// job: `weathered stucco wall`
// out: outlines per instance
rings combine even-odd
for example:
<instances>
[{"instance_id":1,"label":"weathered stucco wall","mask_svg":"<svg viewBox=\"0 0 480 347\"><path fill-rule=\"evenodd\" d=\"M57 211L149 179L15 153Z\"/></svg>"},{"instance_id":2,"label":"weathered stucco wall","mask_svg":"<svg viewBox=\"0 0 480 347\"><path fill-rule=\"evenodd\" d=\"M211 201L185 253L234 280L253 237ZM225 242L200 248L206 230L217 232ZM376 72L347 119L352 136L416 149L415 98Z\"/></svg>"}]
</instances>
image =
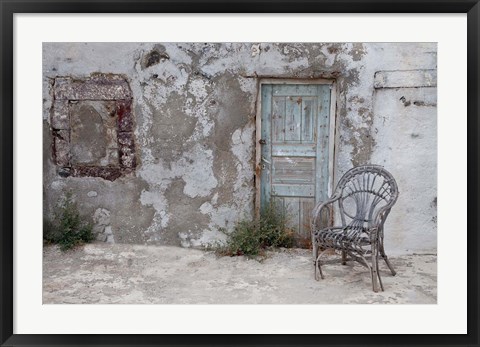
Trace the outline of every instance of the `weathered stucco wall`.
<instances>
[{"instance_id":1,"label":"weathered stucco wall","mask_svg":"<svg viewBox=\"0 0 480 347\"><path fill-rule=\"evenodd\" d=\"M59 197L71 190L83 214L96 222L103 241L125 243L153 243L192 246L200 246L225 238L218 228L231 228L236 219L253 214L255 191L254 177L256 101L260 78L336 79L336 112L335 181L352 166L366 163L383 164L397 179L401 195L387 222L386 231L386 248L394 253L436 249L436 43L314 43L302 44L244 43L45 43L43 48L44 196L45 215L50 215ZM117 127L109 119L99 122L102 107L117 109L111 117L119 117L120 90L104 97L105 102L89 101L89 90L79 88L80 101L71 101L81 115L71 125L70 153L80 164L111 163L118 166L113 180L108 179L109 173L62 172L58 162L61 158L63 141L52 129L52 120L56 122L54 98L61 77L71 77L70 83L96 81L95 88L104 88L103 79L119 79L127 82L131 108L132 129ZM111 140L118 133L128 137L124 143ZM105 140L97 145L92 145L99 134L105 134ZM80 146L96 149L89 152Z\"/></svg>"}]
</instances>

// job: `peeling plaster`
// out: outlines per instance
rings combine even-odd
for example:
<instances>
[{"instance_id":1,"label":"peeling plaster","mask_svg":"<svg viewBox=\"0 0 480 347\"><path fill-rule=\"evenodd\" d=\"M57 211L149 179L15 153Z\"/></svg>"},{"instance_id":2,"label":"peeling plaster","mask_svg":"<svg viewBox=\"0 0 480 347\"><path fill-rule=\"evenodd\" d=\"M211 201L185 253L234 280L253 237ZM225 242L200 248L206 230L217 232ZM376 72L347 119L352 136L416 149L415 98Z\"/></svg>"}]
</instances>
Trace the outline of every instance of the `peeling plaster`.
<instances>
[{"instance_id":1,"label":"peeling plaster","mask_svg":"<svg viewBox=\"0 0 480 347\"><path fill-rule=\"evenodd\" d=\"M142 205L150 205L154 207L156 211L152 225L145 233L152 234L151 240L156 241L160 240L161 230L167 227L171 214L167 213L169 204L165 197L165 192L171 183L173 179L180 178L185 182L183 193L191 198L208 196L217 185L217 181L214 175L212 168L213 162L212 151L203 149L201 145L197 144L191 152L185 153L183 157L176 162L171 164L171 168L164 167L163 163L145 165L141 170L139 174L149 184L150 190L146 191L142 191L141 199Z\"/></svg>"},{"instance_id":2,"label":"peeling plaster","mask_svg":"<svg viewBox=\"0 0 480 347\"><path fill-rule=\"evenodd\" d=\"M255 121L258 78L335 78L337 82L337 133L335 153L335 182L341 174L354 165L370 162L391 163L391 148L396 148L385 135L399 130L391 128L392 118L424 112L435 112L436 101L431 95L427 100L422 93L408 95L409 108L400 102L399 116L376 112L375 75L378 71L396 71L425 70L425 76L418 74L418 80L433 86L436 67L436 45L426 43L130 43L45 43L43 47L43 112L45 141L44 156L44 180L45 210L50 212L57 196L69 189L76 190L81 201L93 213L98 207L111 211L112 232L116 242L154 242L195 247L225 239L219 228L231 229L235 221L252 215L254 197ZM51 84L55 77L64 76L81 79L98 72L127 76L133 99L132 109L135 119L134 133L138 160L137 169L132 175L107 184L102 179L79 181L59 176L50 154L50 112L53 98ZM423 155L428 147L431 157L436 157L432 133L421 127L409 130L401 145ZM435 231L431 207L417 206L431 235ZM415 249L415 240L400 238L401 229L393 232L397 248ZM408 188L411 174L396 166L395 176ZM192 217L188 229L178 221L177 211ZM132 209L118 209L123 198ZM428 197L431 201L436 194L436 187L432 186ZM96 197L89 197L86 192L98 192ZM419 174L430 171L425 166ZM407 190L402 196L412 194Z\"/></svg>"},{"instance_id":3,"label":"peeling plaster","mask_svg":"<svg viewBox=\"0 0 480 347\"><path fill-rule=\"evenodd\" d=\"M232 135L232 153L234 154L238 161L236 165L237 173L237 178L234 185L234 196L236 201L246 202L252 198L253 191L251 189L254 176L254 166L251 160L254 153L254 143L253 139L255 128L253 123L249 123L243 130L237 129Z\"/></svg>"},{"instance_id":4,"label":"peeling plaster","mask_svg":"<svg viewBox=\"0 0 480 347\"><path fill-rule=\"evenodd\" d=\"M200 144L197 144L191 152L185 153L184 158L180 159L177 163L172 166L172 171L182 178L185 182L184 194L190 197L194 198L198 196L206 196L210 195L211 190L217 186L217 181L214 175L212 167L213 165L213 160L212 149L204 150Z\"/></svg>"}]
</instances>

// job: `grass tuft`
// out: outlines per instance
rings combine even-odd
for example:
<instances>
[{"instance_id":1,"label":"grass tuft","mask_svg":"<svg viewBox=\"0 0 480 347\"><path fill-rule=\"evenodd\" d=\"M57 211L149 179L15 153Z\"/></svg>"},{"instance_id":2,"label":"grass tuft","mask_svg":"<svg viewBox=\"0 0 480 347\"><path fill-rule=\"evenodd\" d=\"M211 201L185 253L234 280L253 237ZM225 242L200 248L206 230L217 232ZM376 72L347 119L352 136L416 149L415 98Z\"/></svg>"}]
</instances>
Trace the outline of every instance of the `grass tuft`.
<instances>
[{"instance_id":1,"label":"grass tuft","mask_svg":"<svg viewBox=\"0 0 480 347\"><path fill-rule=\"evenodd\" d=\"M243 255L255 257L259 255L263 255L266 249L280 247L290 248L294 246L295 241L293 231L287 227L287 218L283 212L274 205L262 209L259 220L240 220L235 226L233 231L227 234L226 230L221 230L228 236L225 245L218 246L216 250L218 254L229 256L236 256Z\"/></svg>"},{"instance_id":2,"label":"grass tuft","mask_svg":"<svg viewBox=\"0 0 480 347\"><path fill-rule=\"evenodd\" d=\"M72 195L69 191L66 196L57 203L57 209L52 220L44 220L43 238L45 243L50 244L58 244L61 250L65 251L78 245L91 242L94 238L92 224L84 221L79 214L77 206L72 197Z\"/></svg>"}]
</instances>

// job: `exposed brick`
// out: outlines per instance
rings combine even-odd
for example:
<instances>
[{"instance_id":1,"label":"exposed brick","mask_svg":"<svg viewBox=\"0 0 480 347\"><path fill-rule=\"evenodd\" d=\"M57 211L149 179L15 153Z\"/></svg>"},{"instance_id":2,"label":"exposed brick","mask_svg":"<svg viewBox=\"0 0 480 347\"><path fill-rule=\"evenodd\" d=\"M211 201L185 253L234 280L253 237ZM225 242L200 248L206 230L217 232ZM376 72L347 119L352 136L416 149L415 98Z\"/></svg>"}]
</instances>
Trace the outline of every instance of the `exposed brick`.
<instances>
[{"instance_id":1,"label":"exposed brick","mask_svg":"<svg viewBox=\"0 0 480 347\"><path fill-rule=\"evenodd\" d=\"M117 136L118 136L118 142L120 146L129 146L129 147L134 145L134 137L132 132L119 132Z\"/></svg>"},{"instance_id":2,"label":"exposed brick","mask_svg":"<svg viewBox=\"0 0 480 347\"><path fill-rule=\"evenodd\" d=\"M54 129L63 129L65 130L70 128L69 109L68 104L68 100L55 100L53 104L51 115L51 127Z\"/></svg>"},{"instance_id":3,"label":"exposed brick","mask_svg":"<svg viewBox=\"0 0 480 347\"><path fill-rule=\"evenodd\" d=\"M133 119L131 109L131 100L120 100L122 101L117 101L116 105L117 123L118 131L123 132L129 132L133 131Z\"/></svg>"},{"instance_id":4,"label":"exposed brick","mask_svg":"<svg viewBox=\"0 0 480 347\"><path fill-rule=\"evenodd\" d=\"M72 169L72 176L79 177L100 177L106 180L113 181L128 172L117 167L102 167L80 166L73 166Z\"/></svg>"},{"instance_id":5,"label":"exposed brick","mask_svg":"<svg viewBox=\"0 0 480 347\"><path fill-rule=\"evenodd\" d=\"M70 147L69 130L55 130L52 132L53 138L53 155L55 163L60 166L70 166Z\"/></svg>"},{"instance_id":6,"label":"exposed brick","mask_svg":"<svg viewBox=\"0 0 480 347\"><path fill-rule=\"evenodd\" d=\"M123 132L118 134L119 152L119 156L120 166L126 168L132 168L136 167L135 148L133 132Z\"/></svg>"},{"instance_id":7,"label":"exposed brick","mask_svg":"<svg viewBox=\"0 0 480 347\"><path fill-rule=\"evenodd\" d=\"M112 75L97 75L84 80L74 80L71 78L58 78L55 80L54 91L54 96L56 100L114 100L131 99L132 97L128 83L123 77Z\"/></svg>"},{"instance_id":8,"label":"exposed brick","mask_svg":"<svg viewBox=\"0 0 480 347\"><path fill-rule=\"evenodd\" d=\"M131 173L136 166L135 147L133 132L134 124L132 112L132 95L127 81L123 76L106 74L95 74L89 78L80 80L75 80L69 77L60 77L55 79L54 88L54 101L51 114L51 122L53 138L53 152L55 163L59 166L58 174L63 177L99 177L112 181L126 174ZM106 157L97 163L76 163L71 159L73 141L70 137L75 129L70 120L72 111L70 101L80 105L93 107L104 122L106 119L106 143L100 148L105 148ZM99 149L92 139L93 149ZM82 139L88 137L93 132L88 132ZM86 111L82 109L79 114L84 115ZM110 119L114 122L107 126Z\"/></svg>"}]
</instances>

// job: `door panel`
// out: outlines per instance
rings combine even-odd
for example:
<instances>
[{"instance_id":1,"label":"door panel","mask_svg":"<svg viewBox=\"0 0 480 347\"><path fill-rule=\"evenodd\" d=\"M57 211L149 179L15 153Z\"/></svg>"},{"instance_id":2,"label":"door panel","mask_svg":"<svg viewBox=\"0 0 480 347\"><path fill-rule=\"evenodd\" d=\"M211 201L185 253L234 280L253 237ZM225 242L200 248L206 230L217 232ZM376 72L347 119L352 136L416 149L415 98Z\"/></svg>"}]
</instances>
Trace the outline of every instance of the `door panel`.
<instances>
[{"instance_id":1,"label":"door panel","mask_svg":"<svg viewBox=\"0 0 480 347\"><path fill-rule=\"evenodd\" d=\"M299 233L301 238L309 239L310 237L310 220L311 212L315 204L315 198L300 198L300 212L301 214L299 222Z\"/></svg>"},{"instance_id":2,"label":"door panel","mask_svg":"<svg viewBox=\"0 0 480 347\"><path fill-rule=\"evenodd\" d=\"M301 125L302 111L301 113L302 97L287 97L285 100L285 124L284 128L285 136L285 142L290 142L296 143L296 142L300 143L301 133Z\"/></svg>"},{"instance_id":3,"label":"door panel","mask_svg":"<svg viewBox=\"0 0 480 347\"><path fill-rule=\"evenodd\" d=\"M308 144L306 145L302 144L293 145L289 146L290 145L274 146L271 150L271 156L288 156L295 157L299 156L310 157L316 157L316 144Z\"/></svg>"},{"instance_id":4,"label":"door panel","mask_svg":"<svg viewBox=\"0 0 480 347\"><path fill-rule=\"evenodd\" d=\"M301 131L301 143L314 143L314 120L315 102L315 98L311 97L303 97L302 102L302 110L303 114L302 121L303 121Z\"/></svg>"},{"instance_id":5,"label":"door panel","mask_svg":"<svg viewBox=\"0 0 480 347\"><path fill-rule=\"evenodd\" d=\"M292 197L315 197L315 185L293 185L273 184L271 192L273 196Z\"/></svg>"},{"instance_id":6,"label":"door panel","mask_svg":"<svg viewBox=\"0 0 480 347\"><path fill-rule=\"evenodd\" d=\"M285 125L286 117L285 119L286 102L285 97L273 97L272 100L273 113L272 116L272 143L283 143L285 139Z\"/></svg>"},{"instance_id":7,"label":"door panel","mask_svg":"<svg viewBox=\"0 0 480 347\"><path fill-rule=\"evenodd\" d=\"M315 158L295 157L273 156L272 161L273 172L272 177L272 184L315 184Z\"/></svg>"},{"instance_id":8,"label":"door panel","mask_svg":"<svg viewBox=\"0 0 480 347\"><path fill-rule=\"evenodd\" d=\"M273 96L284 96L288 97L297 96L303 97L304 96L314 96L314 97L318 96L317 90L314 88L317 86L324 86L329 87L329 85L313 85L291 84L290 85L284 84L276 84L272 85L273 90Z\"/></svg>"},{"instance_id":9,"label":"door panel","mask_svg":"<svg viewBox=\"0 0 480 347\"><path fill-rule=\"evenodd\" d=\"M298 239L310 238L310 213L316 202L324 200L327 196L328 180L328 137L330 117L330 107L331 89L329 84L305 85L296 84L288 85L279 85L263 84L261 92L261 105L262 109L261 132L263 142L261 150L261 207L265 206L272 201L288 215L290 227L295 230Z\"/></svg>"}]
</instances>

